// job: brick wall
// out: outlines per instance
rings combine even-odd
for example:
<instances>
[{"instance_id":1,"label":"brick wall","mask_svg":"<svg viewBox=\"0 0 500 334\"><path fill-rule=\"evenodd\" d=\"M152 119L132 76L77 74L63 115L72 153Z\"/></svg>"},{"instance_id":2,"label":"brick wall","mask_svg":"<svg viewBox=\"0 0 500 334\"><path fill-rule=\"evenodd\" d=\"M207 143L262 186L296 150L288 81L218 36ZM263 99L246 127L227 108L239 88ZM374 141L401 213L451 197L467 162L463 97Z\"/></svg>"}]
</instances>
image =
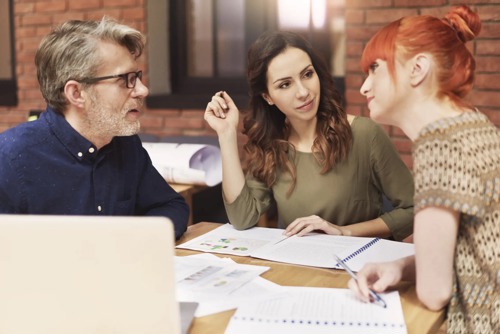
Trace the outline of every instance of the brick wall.
<instances>
[{"instance_id":1,"label":"brick wall","mask_svg":"<svg viewBox=\"0 0 500 334\"><path fill-rule=\"evenodd\" d=\"M97 19L105 15L114 17L147 33L146 16L146 0L87 0L83 1L61 0L14 0L14 14L16 62L16 73L19 89L18 94L19 104L14 107L0 107L0 132L8 128L25 121L30 110L46 108L38 88L34 63L34 54L41 38L55 25L67 19ZM443 15L450 6L462 2L454 0L346 0L346 29L347 33L346 58L346 79L348 112L359 115L368 115L365 100L358 91L364 77L359 68L359 59L364 45L371 35L381 26L404 15L419 14L430 14ZM476 8L483 20L483 30L479 38L474 41L472 47L477 60L477 83L475 89L470 96L473 102L500 127L500 0L470 0L466 2ZM203 120L202 110L155 110L148 110L142 121L143 131L161 135L214 135ZM406 163L411 166L410 152L411 144L401 131L387 126L388 131ZM147 83L147 64L145 64L145 79Z\"/></svg>"}]
</instances>

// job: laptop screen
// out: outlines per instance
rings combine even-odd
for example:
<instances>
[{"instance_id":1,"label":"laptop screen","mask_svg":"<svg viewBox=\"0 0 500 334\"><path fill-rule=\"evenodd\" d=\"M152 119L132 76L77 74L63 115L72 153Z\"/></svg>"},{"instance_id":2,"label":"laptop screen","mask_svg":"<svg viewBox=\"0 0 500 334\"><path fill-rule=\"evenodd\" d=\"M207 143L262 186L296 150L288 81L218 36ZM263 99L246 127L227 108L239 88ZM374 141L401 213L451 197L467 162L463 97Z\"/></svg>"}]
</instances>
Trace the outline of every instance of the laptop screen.
<instances>
[{"instance_id":1,"label":"laptop screen","mask_svg":"<svg viewBox=\"0 0 500 334\"><path fill-rule=\"evenodd\" d=\"M179 307L175 297L174 268L174 235L172 221L162 217L135 217L0 215L0 313L2 317L0 324L0 333L19 334L45 333L58 334L119 333L123 334L152 333L180 333Z\"/></svg>"}]
</instances>

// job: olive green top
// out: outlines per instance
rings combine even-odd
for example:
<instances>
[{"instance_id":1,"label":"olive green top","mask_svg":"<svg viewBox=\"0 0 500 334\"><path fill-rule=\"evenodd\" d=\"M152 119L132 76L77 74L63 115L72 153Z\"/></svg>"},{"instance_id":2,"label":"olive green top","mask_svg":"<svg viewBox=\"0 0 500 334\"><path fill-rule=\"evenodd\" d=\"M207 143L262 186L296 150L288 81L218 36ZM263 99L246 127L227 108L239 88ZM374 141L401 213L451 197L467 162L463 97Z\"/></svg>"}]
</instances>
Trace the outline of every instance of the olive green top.
<instances>
[{"instance_id":1,"label":"olive green top","mask_svg":"<svg viewBox=\"0 0 500 334\"><path fill-rule=\"evenodd\" d=\"M287 192L291 184L291 176L287 173L279 173L276 182L271 189L251 176L247 176L245 185L236 200L232 204L224 203L231 224L238 229L245 229L256 225L261 215L266 212L275 199L281 224L287 226L297 218L316 215L332 223L342 226L370 220L381 217L388 226L394 239L401 240L413 233L413 199L414 187L412 175L401 159L393 144L383 129L367 117L357 117L352 121L353 145L346 159L327 173L321 174L321 170L312 153L296 152L289 155L294 161L297 172L297 180L294 191L287 197ZM383 194L391 202L394 210L384 213L383 206Z\"/></svg>"}]
</instances>

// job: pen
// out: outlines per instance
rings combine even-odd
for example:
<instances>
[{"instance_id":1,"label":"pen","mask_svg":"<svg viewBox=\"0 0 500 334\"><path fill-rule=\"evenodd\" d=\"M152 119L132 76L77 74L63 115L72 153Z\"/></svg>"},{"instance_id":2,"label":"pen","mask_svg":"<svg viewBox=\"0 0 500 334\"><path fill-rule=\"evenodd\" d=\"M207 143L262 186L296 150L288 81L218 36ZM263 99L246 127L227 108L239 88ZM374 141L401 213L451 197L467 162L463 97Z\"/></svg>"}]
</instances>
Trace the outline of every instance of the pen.
<instances>
[{"instance_id":1,"label":"pen","mask_svg":"<svg viewBox=\"0 0 500 334\"><path fill-rule=\"evenodd\" d=\"M284 238L276 242L275 245L283 241L288 239L294 235L290 235L288 236L287 236Z\"/></svg>"},{"instance_id":2,"label":"pen","mask_svg":"<svg viewBox=\"0 0 500 334\"><path fill-rule=\"evenodd\" d=\"M343 267L352 278L357 282L357 278L354 272L335 254L334 253L334 257L338 264ZM388 307L387 306L385 301L374 291L370 289L369 290L370 296L384 308Z\"/></svg>"}]
</instances>

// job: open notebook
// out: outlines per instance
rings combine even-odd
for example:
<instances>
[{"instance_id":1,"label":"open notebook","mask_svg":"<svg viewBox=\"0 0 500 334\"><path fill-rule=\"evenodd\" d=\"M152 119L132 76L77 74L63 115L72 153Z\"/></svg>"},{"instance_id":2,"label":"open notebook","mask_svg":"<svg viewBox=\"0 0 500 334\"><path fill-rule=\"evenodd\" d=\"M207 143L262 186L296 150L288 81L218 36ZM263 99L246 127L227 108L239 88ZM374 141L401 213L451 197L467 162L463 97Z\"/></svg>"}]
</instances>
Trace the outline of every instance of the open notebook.
<instances>
[{"instance_id":1,"label":"open notebook","mask_svg":"<svg viewBox=\"0 0 500 334\"><path fill-rule=\"evenodd\" d=\"M174 270L174 237L172 223L167 218L155 217L47 216L25 215L0 215L0 333L17 334L67 334L110 333L130 334L145 333L181 333L179 307L175 295Z\"/></svg>"},{"instance_id":2,"label":"open notebook","mask_svg":"<svg viewBox=\"0 0 500 334\"><path fill-rule=\"evenodd\" d=\"M369 262L377 262L390 261L414 254L414 245L412 244L377 238L337 236L316 233L312 233L302 237L293 236L288 238L283 235L283 229L256 227L241 231L236 230L229 224L225 224L211 231L177 246L177 247L201 251L254 257L273 261L317 267L341 269L332 255L337 254L353 271L359 271L363 265Z\"/></svg>"}]
</instances>

